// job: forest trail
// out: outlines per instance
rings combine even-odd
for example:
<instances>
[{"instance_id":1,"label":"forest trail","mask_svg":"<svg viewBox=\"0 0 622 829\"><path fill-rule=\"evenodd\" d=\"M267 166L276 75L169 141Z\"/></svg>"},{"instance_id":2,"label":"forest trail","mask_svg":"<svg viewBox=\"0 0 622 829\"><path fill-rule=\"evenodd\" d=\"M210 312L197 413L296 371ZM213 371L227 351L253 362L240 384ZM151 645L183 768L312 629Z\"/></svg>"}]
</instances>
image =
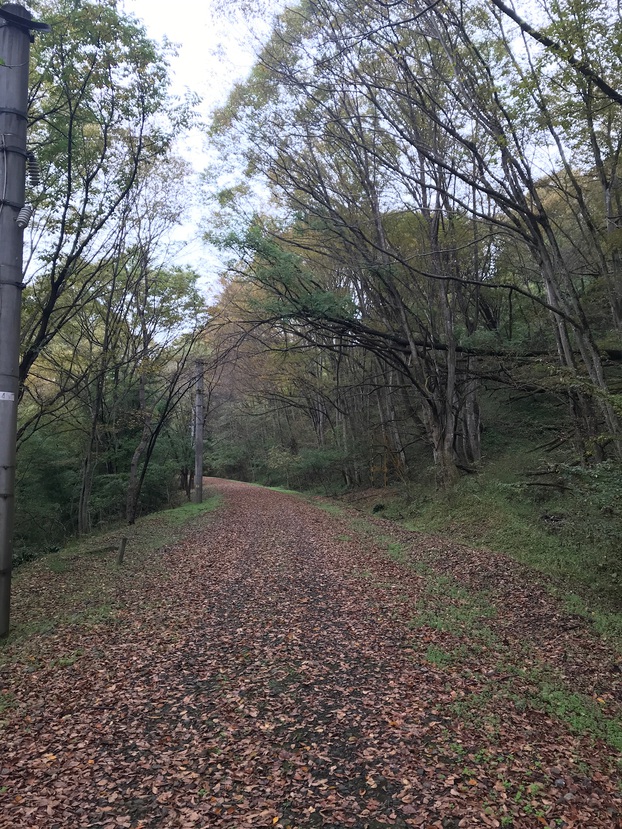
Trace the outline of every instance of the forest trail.
<instances>
[{"instance_id":1,"label":"forest trail","mask_svg":"<svg viewBox=\"0 0 622 829\"><path fill-rule=\"evenodd\" d=\"M2 670L4 707L0 764L0 826L4 829L153 828L206 829L249 827L418 827L442 829L473 827L596 829L618 827L622 808L615 748L572 725L583 699L597 729L615 741L620 700L620 661L607 644L588 631L581 619L566 615L542 587L525 582L525 572L506 560L395 529L391 536L388 522L335 515L291 494L208 478L204 487L223 493L222 507L202 518L185 540L155 555L153 570L118 582L118 608L113 618L88 626L76 624L33 635L29 645L9 645Z\"/></svg>"}]
</instances>

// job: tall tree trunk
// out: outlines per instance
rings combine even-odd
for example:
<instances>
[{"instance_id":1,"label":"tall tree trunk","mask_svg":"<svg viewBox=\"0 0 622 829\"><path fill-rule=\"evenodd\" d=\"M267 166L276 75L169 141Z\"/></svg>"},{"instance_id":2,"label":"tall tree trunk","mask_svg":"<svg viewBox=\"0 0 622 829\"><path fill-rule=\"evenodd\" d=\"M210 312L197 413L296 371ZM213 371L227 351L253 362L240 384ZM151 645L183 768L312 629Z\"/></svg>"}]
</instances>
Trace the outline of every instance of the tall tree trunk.
<instances>
[{"instance_id":1,"label":"tall tree trunk","mask_svg":"<svg viewBox=\"0 0 622 829\"><path fill-rule=\"evenodd\" d=\"M456 464L455 445L455 430L452 424L443 425L438 417L425 411L423 416L426 422L426 430L431 441L435 473L436 485L439 490L449 489L456 484L459 478L459 471Z\"/></svg>"},{"instance_id":2,"label":"tall tree trunk","mask_svg":"<svg viewBox=\"0 0 622 829\"><path fill-rule=\"evenodd\" d=\"M141 478L139 471L141 460L148 446L151 435L151 416L146 407L146 400L145 377L141 374L139 385L139 408L143 417L143 427L140 440L133 453L130 468L126 501L126 519L129 525L134 524L137 516L138 504L140 493Z\"/></svg>"},{"instance_id":3,"label":"tall tree trunk","mask_svg":"<svg viewBox=\"0 0 622 829\"><path fill-rule=\"evenodd\" d=\"M94 460L98 438L97 432L103 397L104 376L105 364L97 381L95 398L91 412L91 420L88 441L82 464L81 481L78 509L78 534L83 535L88 534L91 528L90 503L94 471ZM103 347L107 347L107 335Z\"/></svg>"},{"instance_id":4,"label":"tall tree trunk","mask_svg":"<svg viewBox=\"0 0 622 829\"><path fill-rule=\"evenodd\" d=\"M78 535L85 535L89 533L91 529L90 501L92 486L92 445L90 443L82 463L81 478L81 482L78 507Z\"/></svg>"},{"instance_id":5,"label":"tall tree trunk","mask_svg":"<svg viewBox=\"0 0 622 829\"><path fill-rule=\"evenodd\" d=\"M478 391L479 383L473 376L478 360L472 356L468 356L466 363L466 378L464 382L464 386L460 420L460 443L461 449L460 454L466 465L476 464L481 458L481 419L478 398Z\"/></svg>"}]
</instances>

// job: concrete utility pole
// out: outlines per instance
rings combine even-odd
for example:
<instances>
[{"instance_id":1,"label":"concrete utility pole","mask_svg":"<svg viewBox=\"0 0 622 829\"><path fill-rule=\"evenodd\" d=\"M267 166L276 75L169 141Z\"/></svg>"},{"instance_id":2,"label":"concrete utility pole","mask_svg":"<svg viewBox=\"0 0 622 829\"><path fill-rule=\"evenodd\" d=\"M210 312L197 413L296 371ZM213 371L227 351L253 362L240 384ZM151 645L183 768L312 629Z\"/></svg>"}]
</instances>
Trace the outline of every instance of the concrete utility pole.
<instances>
[{"instance_id":1,"label":"concrete utility pole","mask_svg":"<svg viewBox=\"0 0 622 829\"><path fill-rule=\"evenodd\" d=\"M48 25L34 22L31 13L19 4L0 5L0 156L0 636L6 636L9 630L13 540L17 409L23 250L23 231L30 216L20 212L24 206L25 186L27 113L30 44L33 30L49 31Z\"/></svg>"},{"instance_id":2,"label":"concrete utility pole","mask_svg":"<svg viewBox=\"0 0 622 829\"><path fill-rule=\"evenodd\" d=\"M195 443L195 465L194 488L194 503L202 503L203 492L202 489L203 465L203 440L204 418L204 386L203 382L204 372L204 365L202 360L197 360L195 364L196 377L195 396L195 427L194 431Z\"/></svg>"}]
</instances>

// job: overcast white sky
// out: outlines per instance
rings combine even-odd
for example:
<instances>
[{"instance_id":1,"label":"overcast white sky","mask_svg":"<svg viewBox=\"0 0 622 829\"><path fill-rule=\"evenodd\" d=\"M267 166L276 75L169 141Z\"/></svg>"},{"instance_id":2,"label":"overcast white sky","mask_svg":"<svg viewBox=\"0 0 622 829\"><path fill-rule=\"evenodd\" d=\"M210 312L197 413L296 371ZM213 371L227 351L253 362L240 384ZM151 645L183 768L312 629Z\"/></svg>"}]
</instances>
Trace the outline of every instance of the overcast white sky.
<instances>
[{"instance_id":1,"label":"overcast white sky","mask_svg":"<svg viewBox=\"0 0 622 829\"><path fill-rule=\"evenodd\" d=\"M254 62L254 47L257 43L257 36L252 34L248 25L240 21L234 24L215 9L213 0L168 0L121 0L121 7L143 21L151 38L161 40L165 37L178 46L179 54L171 63L175 93L182 93L186 88L198 93L202 100L199 112L206 121L213 108L224 102L234 83L247 75ZM219 260L201 240L199 213L196 209L187 213L193 218L176 233L176 239L183 239L186 245L177 262L192 266L204 277L202 281L205 286L218 275L221 265ZM208 163L204 135L196 131L184 143L180 151L200 172ZM262 28L256 19L253 26L255 33Z\"/></svg>"},{"instance_id":2,"label":"overcast white sky","mask_svg":"<svg viewBox=\"0 0 622 829\"><path fill-rule=\"evenodd\" d=\"M223 101L233 82L246 74L253 63L252 38L241 23L234 25L214 9L214 3L207 0L200 2L196 0L121 0L126 11L134 14L144 22L151 37L159 40L166 36L172 42L179 45L179 55L173 62L176 91L188 87L198 92L204 100L204 108L208 109L215 104Z\"/></svg>"}]
</instances>

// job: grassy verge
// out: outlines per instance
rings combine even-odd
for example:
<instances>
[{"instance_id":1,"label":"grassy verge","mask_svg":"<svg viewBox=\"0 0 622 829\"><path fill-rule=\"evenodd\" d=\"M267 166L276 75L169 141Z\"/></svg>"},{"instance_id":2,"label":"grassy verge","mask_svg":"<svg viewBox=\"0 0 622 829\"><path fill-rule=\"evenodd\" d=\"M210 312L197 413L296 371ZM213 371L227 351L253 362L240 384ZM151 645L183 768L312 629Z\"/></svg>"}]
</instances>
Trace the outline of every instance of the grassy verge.
<instances>
[{"instance_id":1,"label":"grassy verge","mask_svg":"<svg viewBox=\"0 0 622 829\"><path fill-rule=\"evenodd\" d=\"M64 624L97 624L114 618L120 604L119 588L123 583L151 576L162 566L162 560L155 553L178 542L199 525L199 520L220 506L221 496L206 497L202 504L188 504L140 518L132 527L124 526L75 540L60 550L22 566L14 572L11 630L9 636L0 641L0 658L3 650L37 632L49 632ZM123 565L117 564L117 548L122 535L128 538Z\"/></svg>"},{"instance_id":2,"label":"grassy verge","mask_svg":"<svg viewBox=\"0 0 622 829\"><path fill-rule=\"evenodd\" d=\"M466 545L501 552L552 578L547 588L563 602L568 612L585 617L599 634L622 641L622 469L611 462L586 469L561 462L554 463L530 456L523 445L513 445L484 466L479 474L466 476L448 493L439 493L422 471L421 482L374 492L370 500L364 493L352 494L352 502L365 511L396 522L410 530L440 536ZM343 502L310 493L299 493L329 514L339 516L344 514ZM350 521L352 528L366 531L366 518Z\"/></svg>"},{"instance_id":3,"label":"grassy verge","mask_svg":"<svg viewBox=\"0 0 622 829\"><path fill-rule=\"evenodd\" d=\"M406 570L414 571L421 578L421 589L411 607L406 646L413 651L413 658L424 661L447 674L447 684L452 685L454 676L471 677L478 689L449 705L448 712L479 728L489 729L504 709L537 711L562 720L572 732L605 742L617 753L622 753L622 722L618 705L611 699L602 699L580 691L566 679L563 669L540 658L528 640L508 643L503 625L498 631L495 624L499 613L493 590L470 590L450 575L437 572L428 563L418 560L405 544L392 538L391 534L370 521L344 513L353 531L364 534L384 551L385 557ZM396 587L385 582L381 563L379 575L367 568L355 571L354 575L382 587ZM620 614L592 613L590 621L609 619L608 634L612 631L611 620L622 621ZM610 645L619 652L622 648L622 638L608 636ZM576 603L571 612L580 609Z\"/></svg>"},{"instance_id":4,"label":"grassy verge","mask_svg":"<svg viewBox=\"0 0 622 829\"><path fill-rule=\"evenodd\" d=\"M522 483L502 483L485 478L463 480L450 495L423 498L419 504L400 507L409 514L405 524L409 529L448 536L453 540L502 552L553 578L550 590L565 602L567 609L588 619L599 633L622 640L622 521L619 515L621 499L614 491L609 499L606 493L612 478L607 476L602 487L596 477L587 483L598 484L593 488L571 488L550 492L543 487L539 494Z\"/></svg>"},{"instance_id":5,"label":"grassy verge","mask_svg":"<svg viewBox=\"0 0 622 829\"><path fill-rule=\"evenodd\" d=\"M480 474L465 477L448 493L438 493L429 485L409 485L408 491L395 488L382 495L381 517L398 521L410 530L442 536L472 546L488 548L508 555L552 577L558 586L559 594L566 597L569 609L591 618L599 630L622 636L622 523L622 470L614 465L603 464L590 470L559 465L550 472L531 477L519 473L502 475L496 467L485 468ZM366 503L369 512L379 504Z\"/></svg>"}]
</instances>

